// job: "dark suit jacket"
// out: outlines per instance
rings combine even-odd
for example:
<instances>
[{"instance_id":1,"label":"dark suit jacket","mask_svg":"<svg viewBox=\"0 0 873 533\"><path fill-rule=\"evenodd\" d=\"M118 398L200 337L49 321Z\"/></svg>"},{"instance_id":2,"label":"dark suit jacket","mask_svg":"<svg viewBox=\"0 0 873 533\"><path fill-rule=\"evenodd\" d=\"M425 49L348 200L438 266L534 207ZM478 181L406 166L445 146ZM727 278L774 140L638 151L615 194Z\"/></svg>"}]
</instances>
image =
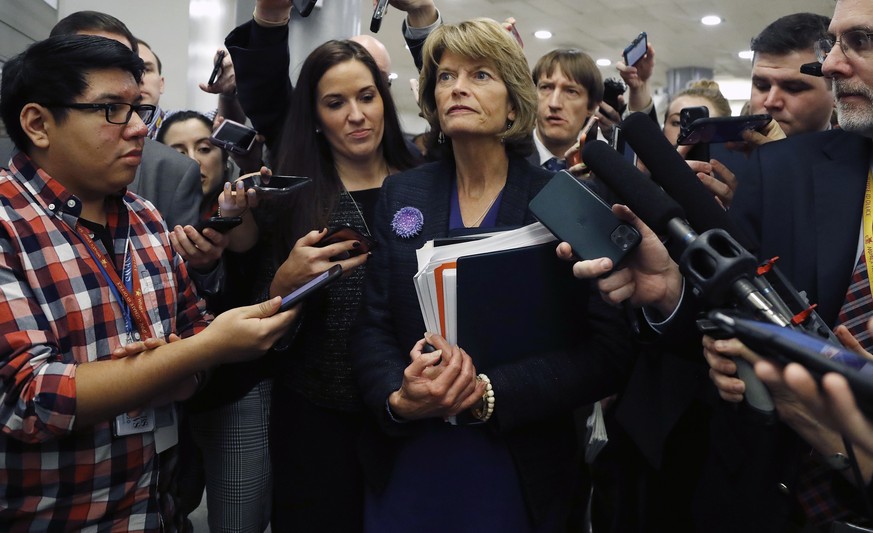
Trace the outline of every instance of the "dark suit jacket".
<instances>
[{"instance_id":1,"label":"dark suit jacket","mask_svg":"<svg viewBox=\"0 0 873 533\"><path fill-rule=\"evenodd\" d=\"M610 445L626 446L616 458L611 477L628 476L615 499L632 507L616 513L617 531L782 531L802 522L794 494L800 453L808 453L809 447L783 424L764 426L755 423L740 409L717 398L700 349L700 334L689 334L643 349L624 393L613 413L621 431L610 430ZM738 176L739 185L730 213L741 229L760 244L760 258L780 257L779 265L798 290L807 290L825 321L833 326L846 293L856 253L862 203L870 154L869 141L841 130L800 136L764 146L753 154L743 175ZM626 465L640 462L636 478ZM634 446L620 440L626 431ZM635 504L633 491L645 494Z\"/></svg>"},{"instance_id":2,"label":"dark suit jacket","mask_svg":"<svg viewBox=\"0 0 873 533\"><path fill-rule=\"evenodd\" d=\"M399 424L387 417L386 402L389 395L400 387L410 348L425 332L412 280L416 270L415 250L431 239L448 235L450 195L455 174L453 163L439 161L390 177L384 182L377 207L374 233L379 245L369 261L361 321L351 337L354 369L358 375L365 403L376 413L386 434L371 441L364 455L365 469L376 487L390 475L393 449L402 445L402 436L428 424L444 422L431 420ZM567 492L576 474L572 457L577 450L571 409L614 393L624 381L633 358L626 328L616 310L605 305L594 290L587 301L579 301L579 337L576 351L533 354L521 361L487 369L499 402L494 421L487 427L504 435L515 460L534 520L568 509ZM512 158L498 216L498 226L518 226L535 221L526 206L553 174L532 166L520 158ZM401 207L414 206L423 212L424 223L419 235L404 239L393 233L389 222Z\"/></svg>"},{"instance_id":3,"label":"dark suit jacket","mask_svg":"<svg viewBox=\"0 0 873 533\"><path fill-rule=\"evenodd\" d=\"M761 147L753 155L746 174L741 179L730 212L736 222L760 243L760 258L779 256L778 266L798 290L805 290L826 323L833 327L847 291L856 258L863 199L871 153L870 140L839 130L799 135ZM800 521L794 495L800 455L809 452L809 446L782 424L767 428L750 424L723 402L713 421L713 449L698 500L698 524L704 527L717 523L725 530L741 530L752 525L762 531L778 531ZM832 479L837 493L853 498L857 492L847 490L841 475L834 473ZM736 512L726 516L722 509L725 502L734 502ZM851 508L859 502L843 499ZM780 484L787 486L788 490L780 490Z\"/></svg>"},{"instance_id":4,"label":"dark suit jacket","mask_svg":"<svg viewBox=\"0 0 873 533\"><path fill-rule=\"evenodd\" d=\"M165 218L168 228L172 230L175 225L195 224L199 219L199 208L202 197L202 191L199 166L196 161L159 142L146 138L143 150L142 162L137 170L133 183L127 189L152 202Z\"/></svg>"},{"instance_id":5,"label":"dark suit jacket","mask_svg":"<svg viewBox=\"0 0 873 533\"><path fill-rule=\"evenodd\" d=\"M840 129L797 136L761 147L753 157L749 171L743 178L730 212L741 228L759 239L762 257L778 255L780 268L799 290L806 290L818 305L818 311L827 324L834 324L844 299L855 262L863 198L870 161L870 144L867 139Z\"/></svg>"}]
</instances>

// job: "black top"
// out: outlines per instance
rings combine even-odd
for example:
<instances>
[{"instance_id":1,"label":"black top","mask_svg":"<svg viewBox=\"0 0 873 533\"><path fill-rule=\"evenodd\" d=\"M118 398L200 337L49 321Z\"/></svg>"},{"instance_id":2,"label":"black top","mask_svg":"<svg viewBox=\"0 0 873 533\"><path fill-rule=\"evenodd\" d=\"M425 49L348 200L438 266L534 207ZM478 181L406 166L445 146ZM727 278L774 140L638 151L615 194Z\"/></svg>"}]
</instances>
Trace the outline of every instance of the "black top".
<instances>
[{"instance_id":1,"label":"black top","mask_svg":"<svg viewBox=\"0 0 873 533\"><path fill-rule=\"evenodd\" d=\"M347 411L360 411L363 405L352 372L348 346L348 340L351 327L359 312L364 276L367 267L367 262L325 289L313 295L304 302L298 330L289 347L275 358L275 378L304 396L315 404L322 407ZM329 226L348 225L364 233L369 233L367 228L372 227L374 208L380 189L376 188L350 193L341 192L336 207L329 220Z\"/></svg>"}]
</instances>

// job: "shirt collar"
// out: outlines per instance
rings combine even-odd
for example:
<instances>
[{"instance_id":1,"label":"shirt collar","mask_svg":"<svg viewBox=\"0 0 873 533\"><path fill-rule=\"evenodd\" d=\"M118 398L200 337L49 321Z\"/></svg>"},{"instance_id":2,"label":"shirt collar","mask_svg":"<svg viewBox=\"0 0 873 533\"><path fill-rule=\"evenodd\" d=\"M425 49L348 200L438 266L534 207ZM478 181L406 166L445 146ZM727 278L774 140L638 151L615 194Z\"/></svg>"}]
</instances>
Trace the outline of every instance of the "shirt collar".
<instances>
[{"instance_id":1,"label":"shirt collar","mask_svg":"<svg viewBox=\"0 0 873 533\"><path fill-rule=\"evenodd\" d=\"M66 215L77 219L81 216L82 202L78 197L66 190L62 184L51 177L42 169L37 166L28 155L20 151L15 151L10 162L10 175L21 184L47 212L54 216ZM111 196L119 202L126 192L126 188Z\"/></svg>"},{"instance_id":2,"label":"shirt collar","mask_svg":"<svg viewBox=\"0 0 873 533\"><path fill-rule=\"evenodd\" d=\"M556 156L551 153L545 146L542 142L539 137L538 130L535 129L533 135L534 139L534 143L536 147L539 158L539 162L540 166L550 159Z\"/></svg>"}]
</instances>

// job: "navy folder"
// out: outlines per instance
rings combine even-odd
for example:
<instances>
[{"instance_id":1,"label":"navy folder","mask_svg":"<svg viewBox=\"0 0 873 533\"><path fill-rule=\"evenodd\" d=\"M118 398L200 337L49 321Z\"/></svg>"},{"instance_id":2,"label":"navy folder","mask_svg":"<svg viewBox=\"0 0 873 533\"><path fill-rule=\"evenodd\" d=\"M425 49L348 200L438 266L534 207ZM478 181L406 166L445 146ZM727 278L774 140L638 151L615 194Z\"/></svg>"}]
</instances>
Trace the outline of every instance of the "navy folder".
<instances>
[{"instance_id":1,"label":"navy folder","mask_svg":"<svg viewBox=\"0 0 873 533\"><path fill-rule=\"evenodd\" d=\"M460 257L457 262L457 301L458 345L472 357L478 371L485 372L492 367L517 360L531 354L566 348L577 338L588 301L590 282L575 279L572 274L572 263L558 259L555 252L557 242L517 249Z\"/></svg>"}]
</instances>

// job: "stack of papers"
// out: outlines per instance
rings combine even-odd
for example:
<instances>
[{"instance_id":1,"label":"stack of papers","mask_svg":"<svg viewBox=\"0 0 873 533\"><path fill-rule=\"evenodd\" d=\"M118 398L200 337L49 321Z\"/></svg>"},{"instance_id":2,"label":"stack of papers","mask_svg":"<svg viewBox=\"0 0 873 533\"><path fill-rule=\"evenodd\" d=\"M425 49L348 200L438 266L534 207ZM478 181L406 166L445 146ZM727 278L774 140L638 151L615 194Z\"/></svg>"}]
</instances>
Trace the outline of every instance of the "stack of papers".
<instances>
[{"instance_id":1,"label":"stack of papers","mask_svg":"<svg viewBox=\"0 0 873 533\"><path fill-rule=\"evenodd\" d=\"M428 331L439 333L451 344L457 344L457 260L462 257L527 247L556 241L554 235L539 222L518 229L494 233L477 240L435 247L433 241L429 241L417 251L418 271L414 278L414 283L425 325Z\"/></svg>"}]
</instances>

